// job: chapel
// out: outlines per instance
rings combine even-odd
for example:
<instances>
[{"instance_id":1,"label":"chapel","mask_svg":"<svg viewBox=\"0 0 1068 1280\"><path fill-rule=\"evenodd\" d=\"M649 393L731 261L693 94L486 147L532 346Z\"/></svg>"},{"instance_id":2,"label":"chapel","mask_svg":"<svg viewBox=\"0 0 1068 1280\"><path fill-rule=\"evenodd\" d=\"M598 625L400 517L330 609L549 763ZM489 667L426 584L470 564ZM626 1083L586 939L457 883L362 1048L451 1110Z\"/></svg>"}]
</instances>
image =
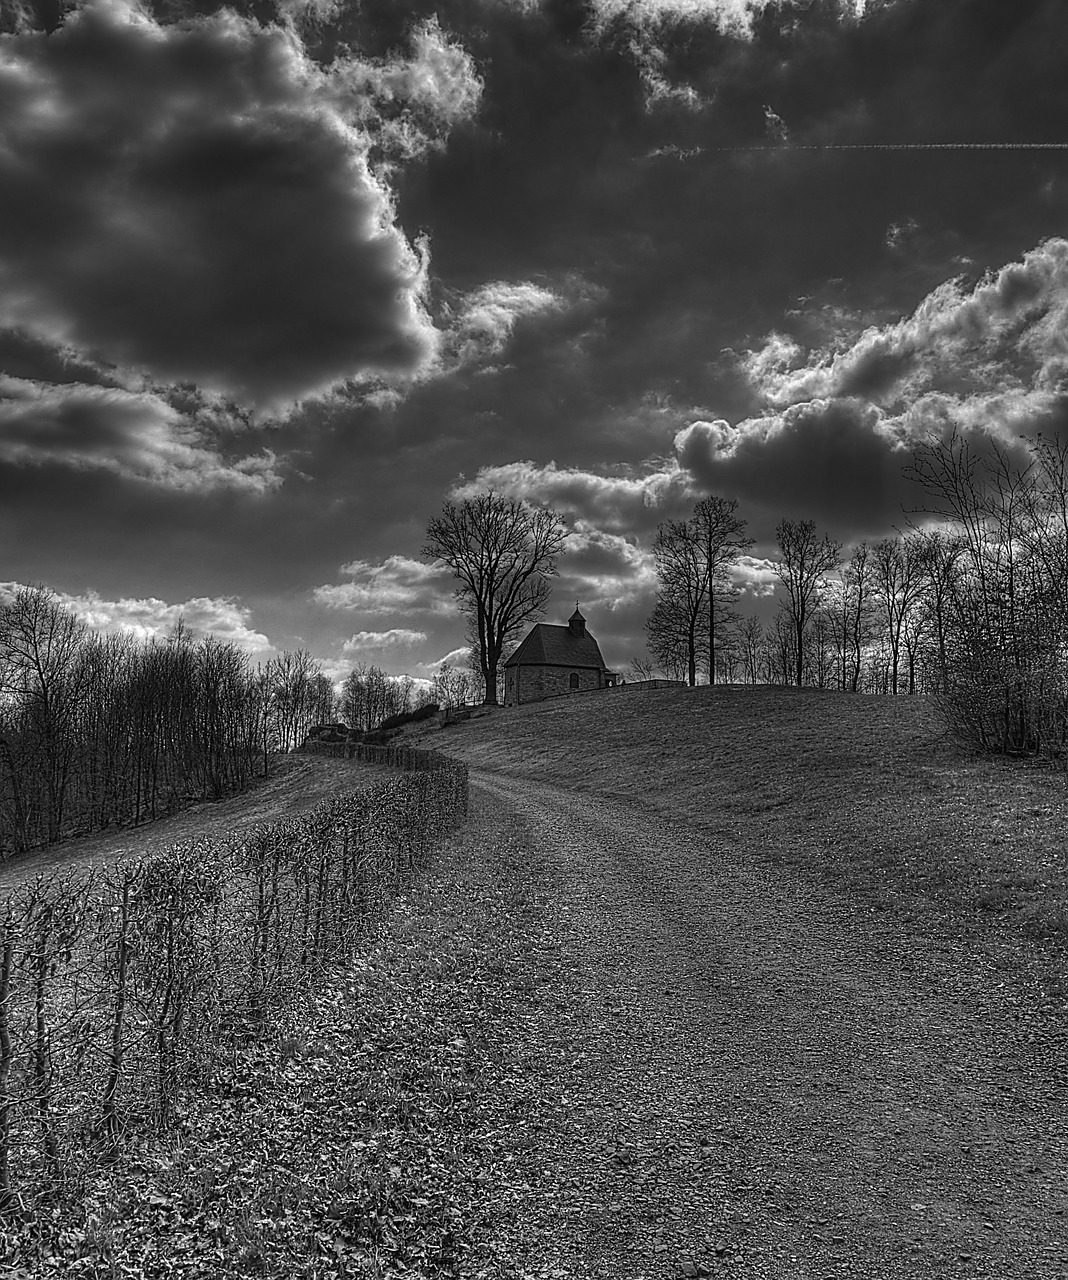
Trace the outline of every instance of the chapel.
<instances>
[{"instance_id":1,"label":"chapel","mask_svg":"<svg viewBox=\"0 0 1068 1280\"><path fill-rule=\"evenodd\" d=\"M616 686L619 676L607 669L596 640L586 627L586 620L577 606L566 626L537 623L505 662L504 706L514 706L578 692Z\"/></svg>"}]
</instances>

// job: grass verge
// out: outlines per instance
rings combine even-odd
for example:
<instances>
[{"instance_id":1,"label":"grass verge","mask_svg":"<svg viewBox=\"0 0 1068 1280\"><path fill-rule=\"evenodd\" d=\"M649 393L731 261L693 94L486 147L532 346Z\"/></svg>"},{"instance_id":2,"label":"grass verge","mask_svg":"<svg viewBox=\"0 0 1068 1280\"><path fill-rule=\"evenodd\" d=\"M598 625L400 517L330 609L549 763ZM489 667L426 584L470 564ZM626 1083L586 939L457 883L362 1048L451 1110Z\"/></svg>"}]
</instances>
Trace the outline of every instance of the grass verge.
<instances>
[{"instance_id":1,"label":"grass verge","mask_svg":"<svg viewBox=\"0 0 1068 1280\"><path fill-rule=\"evenodd\" d=\"M175 1134L133 1150L0 1236L0 1274L12 1277L251 1277L345 1280L350 1277L516 1276L507 1227L539 1193L538 1145L529 1127L540 1106L543 1068L529 1024L545 1015L540 994L553 974L553 944L545 939L535 861L500 829L490 841L478 820L466 835L451 840L374 927L351 969L333 974L267 1040L231 1051L199 1092L185 1096ZM473 847L492 854L471 858Z\"/></svg>"},{"instance_id":2,"label":"grass verge","mask_svg":"<svg viewBox=\"0 0 1068 1280\"><path fill-rule=\"evenodd\" d=\"M951 741L936 714L922 698L860 696L815 689L719 686L644 692L622 690L506 710L450 728L440 735L440 748L480 767L642 803L720 839L743 857L758 856L805 867L834 887L854 894L876 909L894 908L906 917L932 910L952 913L968 927L1000 942L1006 956L1025 949L1037 962L1042 997L1060 1001L1068 992L1068 792L1064 776L1017 761L983 758Z\"/></svg>"}]
</instances>

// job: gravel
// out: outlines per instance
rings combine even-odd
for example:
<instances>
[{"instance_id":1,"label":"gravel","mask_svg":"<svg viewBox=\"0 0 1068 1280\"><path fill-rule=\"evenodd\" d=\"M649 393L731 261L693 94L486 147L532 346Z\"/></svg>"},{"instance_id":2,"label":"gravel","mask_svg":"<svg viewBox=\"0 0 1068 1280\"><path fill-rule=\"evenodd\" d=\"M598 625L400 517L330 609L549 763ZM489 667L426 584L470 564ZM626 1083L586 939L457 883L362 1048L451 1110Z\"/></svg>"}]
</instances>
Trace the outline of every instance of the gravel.
<instances>
[{"instance_id":1,"label":"gravel","mask_svg":"<svg viewBox=\"0 0 1068 1280\"><path fill-rule=\"evenodd\" d=\"M543 784L474 772L475 819L466 854L527 902L527 992L510 1014L516 1071L503 1061L493 1088L511 1097L507 1142L488 1146L481 1261L472 1258L472 1276L657 1278L681 1276L812 1277L1068 1277L1068 1060L1063 1024L1037 1010L1013 975L952 930L901 920L834 894L796 870L744 860L689 829L614 798L609 802Z\"/></svg>"}]
</instances>

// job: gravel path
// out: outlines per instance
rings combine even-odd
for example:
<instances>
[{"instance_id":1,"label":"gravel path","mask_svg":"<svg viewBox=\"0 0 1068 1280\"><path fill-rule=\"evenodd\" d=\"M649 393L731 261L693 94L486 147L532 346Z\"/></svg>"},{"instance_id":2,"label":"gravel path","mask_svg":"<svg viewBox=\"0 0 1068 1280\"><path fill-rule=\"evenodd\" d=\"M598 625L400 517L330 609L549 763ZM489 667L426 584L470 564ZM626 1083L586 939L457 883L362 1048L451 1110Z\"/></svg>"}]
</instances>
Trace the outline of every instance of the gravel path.
<instances>
[{"instance_id":1,"label":"gravel path","mask_svg":"<svg viewBox=\"0 0 1068 1280\"><path fill-rule=\"evenodd\" d=\"M518 1275L585 1275L633 1279L705 1274L755 1277L1068 1276L1068 1049L1063 1026L1036 1013L1008 974L955 938L932 936L828 892L796 871L740 860L693 831L633 806L496 774L472 772L476 816L484 842L495 824L510 823L528 891L538 894L542 936L529 942L543 997L527 1033L538 1038L540 1069L525 1084L530 1115L514 1119L517 1150L528 1147L533 1189L512 1223L495 1226L498 1253L512 1251Z\"/></svg>"}]
</instances>

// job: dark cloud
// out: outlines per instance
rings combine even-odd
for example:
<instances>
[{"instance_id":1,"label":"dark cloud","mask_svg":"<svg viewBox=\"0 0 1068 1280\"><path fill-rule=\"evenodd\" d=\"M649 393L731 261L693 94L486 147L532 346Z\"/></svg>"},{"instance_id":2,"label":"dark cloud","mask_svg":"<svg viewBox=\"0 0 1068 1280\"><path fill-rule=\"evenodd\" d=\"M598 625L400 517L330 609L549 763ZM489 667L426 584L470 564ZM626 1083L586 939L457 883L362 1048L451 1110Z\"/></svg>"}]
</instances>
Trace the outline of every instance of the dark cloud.
<instances>
[{"instance_id":1,"label":"dark cloud","mask_svg":"<svg viewBox=\"0 0 1068 1280\"><path fill-rule=\"evenodd\" d=\"M169 403L153 393L132 393L121 389L77 384L47 384L0 376L0 463L23 467L57 463L75 469L101 469L129 479L178 490L202 491L227 487L261 494L281 483L273 455L265 450L227 461L206 434L184 420Z\"/></svg>"},{"instance_id":2,"label":"dark cloud","mask_svg":"<svg viewBox=\"0 0 1068 1280\"><path fill-rule=\"evenodd\" d=\"M843 537L882 535L919 501L900 476L919 440L961 428L980 446L1063 425L1065 316L1060 243L1068 220L1068 158L1057 151L841 150L892 143L1065 141L1067 13L1059 0L874 0L863 7L834 2L464 0L238 3L245 17L221 17L216 0L152 0L150 20L112 2L61 26L52 39L5 42L27 74L0 82L22 169L8 222L0 211L0 263L22 273L0 303L21 334L0 334L0 368L37 389L8 424L0 525L24 578L78 572L107 599L235 599L274 642L303 643L338 665L352 636L422 631L428 638L390 660L415 670L463 643L447 582L429 583L418 555L425 523L451 488L486 484L561 508L571 529L550 620L566 619L577 593L614 664L638 652L649 598L643 558L656 525L708 490L739 498L759 542L742 579L764 591L776 521L807 514ZM286 483L264 492L168 483L266 454ZM236 398L270 409L330 387L330 398L301 405L267 435L237 434ZM195 450L183 472L163 465L175 441ZM99 459L112 446L125 469L104 471Z\"/></svg>"},{"instance_id":3,"label":"dark cloud","mask_svg":"<svg viewBox=\"0 0 1068 1280\"><path fill-rule=\"evenodd\" d=\"M709 491L734 495L749 507L759 509L770 524L784 518L815 518L841 536L864 536L887 530L902 519L902 500L914 498L913 489L901 475L911 456L885 427L877 409L860 401L814 401L788 407L781 415L743 422L734 427L724 422L696 422L681 432L677 440L679 459Z\"/></svg>"},{"instance_id":4,"label":"dark cloud","mask_svg":"<svg viewBox=\"0 0 1068 1280\"><path fill-rule=\"evenodd\" d=\"M5 37L0 73L0 110L7 122L0 160L0 268L5 282L0 321L165 381L188 381L272 411L369 373L411 373L430 360L436 335L422 304L423 267L395 222L391 195L367 162L382 97L417 100L422 115L446 127L478 102L468 63L439 36L424 29L414 62L390 69L342 60L326 72L309 60L294 32L225 14L172 26L157 26L129 0L91 0L48 38L34 33ZM413 152L426 135L407 117L391 120L400 152Z\"/></svg>"}]
</instances>

